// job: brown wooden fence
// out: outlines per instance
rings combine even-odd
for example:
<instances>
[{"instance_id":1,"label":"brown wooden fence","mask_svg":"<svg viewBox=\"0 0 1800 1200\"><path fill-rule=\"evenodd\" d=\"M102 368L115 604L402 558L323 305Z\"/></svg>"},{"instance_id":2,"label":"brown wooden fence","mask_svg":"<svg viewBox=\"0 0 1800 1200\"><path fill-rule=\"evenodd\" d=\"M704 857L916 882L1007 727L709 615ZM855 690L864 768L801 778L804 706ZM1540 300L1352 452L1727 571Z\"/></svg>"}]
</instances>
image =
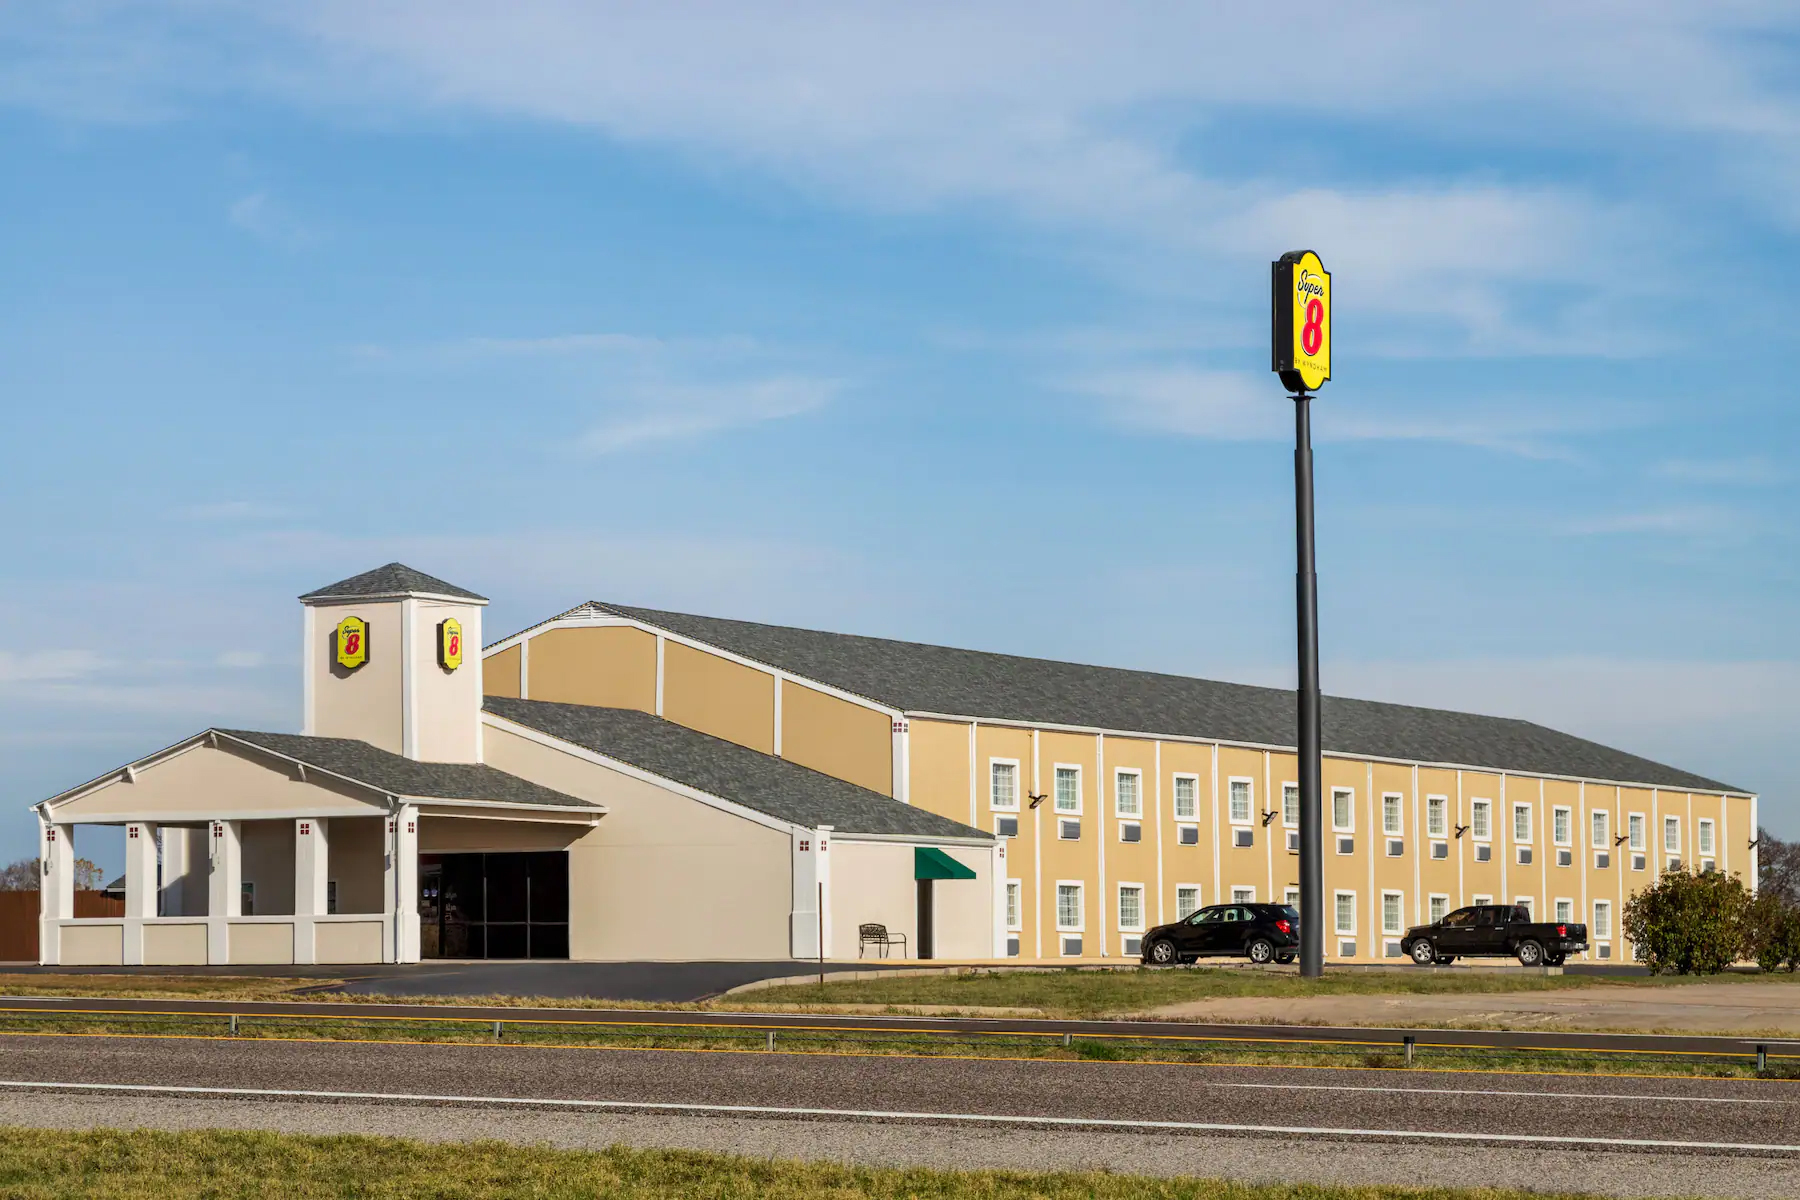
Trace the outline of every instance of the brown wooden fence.
<instances>
[{"instance_id":1,"label":"brown wooden fence","mask_svg":"<svg viewBox=\"0 0 1800 1200\"><path fill-rule=\"evenodd\" d=\"M0 891L0 962L36 962L39 955L39 891ZM79 918L124 916L124 901L99 891L77 890L74 899L74 915Z\"/></svg>"}]
</instances>

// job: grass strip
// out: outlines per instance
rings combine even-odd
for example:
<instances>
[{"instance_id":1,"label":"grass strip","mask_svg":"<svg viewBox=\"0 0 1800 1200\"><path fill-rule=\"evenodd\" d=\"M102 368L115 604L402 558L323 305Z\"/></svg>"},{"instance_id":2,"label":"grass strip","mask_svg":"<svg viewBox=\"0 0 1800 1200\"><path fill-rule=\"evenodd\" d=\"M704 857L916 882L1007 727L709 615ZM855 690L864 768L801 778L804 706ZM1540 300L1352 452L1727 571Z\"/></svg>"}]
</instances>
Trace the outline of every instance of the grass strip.
<instances>
[{"instance_id":1,"label":"grass strip","mask_svg":"<svg viewBox=\"0 0 1800 1200\"><path fill-rule=\"evenodd\" d=\"M78 1195L104 1200L181 1200L188 1197L438 1197L529 1197L539 1200L586 1197L632 1200L678 1196L703 1200L1173 1200L1527 1200L1544 1200L1563 1194L1509 1190L1244 1184L1217 1180L1143 1177L1108 1173L1035 1173L878 1168L749 1159L701 1152L612 1148L601 1151L573 1151L490 1142L443 1144L358 1135L306 1136L230 1131L79 1131L0 1129L0 1195L31 1200Z\"/></svg>"},{"instance_id":2,"label":"grass strip","mask_svg":"<svg viewBox=\"0 0 1800 1200\"><path fill-rule=\"evenodd\" d=\"M234 1031L228 1017L178 1014L2 1013L0 1035L151 1037L472 1045L718 1052L767 1052L944 1058L1014 1059L1192 1065L1407 1069L1404 1047L1389 1043L1123 1038L1086 1036L944 1035L878 1031L775 1030L661 1026L653 1024L590 1025L519 1021L502 1022L497 1037L493 1021L239 1016ZM1753 1057L1663 1053L1607 1053L1581 1050L1416 1046L1414 1069L1587 1075L1620 1074L1700 1078L1800 1078L1800 1057L1773 1057L1759 1073Z\"/></svg>"}]
</instances>

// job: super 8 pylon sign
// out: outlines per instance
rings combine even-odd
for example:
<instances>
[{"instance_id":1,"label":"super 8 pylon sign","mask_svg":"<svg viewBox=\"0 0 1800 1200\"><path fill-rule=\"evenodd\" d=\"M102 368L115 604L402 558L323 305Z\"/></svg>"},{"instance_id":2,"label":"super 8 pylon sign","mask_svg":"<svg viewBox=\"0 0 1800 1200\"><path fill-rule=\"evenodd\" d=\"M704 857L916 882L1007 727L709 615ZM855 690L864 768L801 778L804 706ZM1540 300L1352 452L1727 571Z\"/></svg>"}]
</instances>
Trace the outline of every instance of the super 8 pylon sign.
<instances>
[{"instance_id":1,"label":"super 8 pylon sign","mask_svg":"<svg viewBox=\"0 0 1800 1200\"><path fill-rule=\"evenodd\" d=\"M1313 251L1288 252L1272 264L1272 367L1288 390L1295 393L1315 391L1331 377L1331 277Z\"/></svg>"}]
</instances>

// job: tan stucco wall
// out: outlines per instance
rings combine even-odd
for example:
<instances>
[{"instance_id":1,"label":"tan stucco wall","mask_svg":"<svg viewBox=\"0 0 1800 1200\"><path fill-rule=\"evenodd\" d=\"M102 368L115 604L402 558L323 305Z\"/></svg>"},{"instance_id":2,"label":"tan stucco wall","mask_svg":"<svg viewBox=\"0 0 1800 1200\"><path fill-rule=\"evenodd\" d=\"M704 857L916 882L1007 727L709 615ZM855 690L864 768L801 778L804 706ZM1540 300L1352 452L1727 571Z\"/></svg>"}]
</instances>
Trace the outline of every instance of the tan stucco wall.
<instances>
[{"instance_id":1,"label":"tan stucco wall","mask_svg":"<svg viewBox=\"0 0 1800 1200\"><path fill-rule=\"evenodd\" d=\"M480 656L482 607L415 599L413 662L414 709L417 723L415 736L418 757L428 762L480 762L478 734L481 702L483 666ZM448 671L438 663L439 625L449 618L460 622L465 640L461 666Z\"/></svg>"},{"instance_id":2,"label":"tan stucco wall","mask_svg":"<svg viewBox=\"0 0 1800 1200\"><path fill-rule=\"evenodd\" d=\"M295 849L296 834L294 820L246 821L241 825L241 880L254 884L254 906L256 916L292 915L294 911Z\"/></svg>"},{"instance_id":3,"label":"tan stucco wall","mask_svg":"<svg viewBox=\"0 0 1800 1200\"><path fill-rule=\"evenodd\" d=\"M529 740L500 727L489 726L486 737L489 764L558 790L607 805L609 812L597 827L570 846L571 956L578 959L786 958L790 956L791 842L787 834Z\"/></svg>"},{"instance_id":4,"label":"tan stucco wall","mask_svg":"<svg viewBox=\"0 0 1800 1200\"><path fill-rule=\"evenodd\" d=\"M910 802L914 805L958 821L970 822L970 774L969 725L960 723L913 719L908 724Z\"/></svg>"},{"instance_id":5,"label":"tan stucco wall","mask_svg":"<svg viewBox=\"0 0 1800 1200\"><path fill-rule=\"evenodd\" d=\"M56 808L56 820L77 823L103 816L125 814L150 820L199 822L242 814L249 818L280 813L316 815L354 815L375 811L375 805L362 797L367 794L312 773L301 783L290 764L222 740L218 748L202 745L138 770L136 783L119 779Z\"/></svg>"},{"instance_id":6,"label":"tan stucco wall","mask_svg":"<svg viewBox=\"0 0 1800 1200\"><path fill-rule=\"evenodd\" d=\"M294 925L290 923L234 922L229 923L227 931L228 962L232 964L290 964L293 960Z\"/></svg>"},{"instance_id":7,"label":"tan stucco wall","mask_svg":"<svg viewBox=\"0 0 1800 1200\"><path fill-rule=\"evenodd\" d=\"M328 879L337 883L338 914L381 914L384 910L386 817L370 818L333 818L328 826Z\"/></svg>"},{"instance_id":8,"label":"tan stucco wall","mask_svg":"<svg viewBox=\"0 0 1800 1200\"><path fill-rule=\"evenodd\" d=\"M669 640L664 647L663 715L673 722L767 753L773 753L774 731L774 676Z\"/></svg>"},{"instance_id":9,"label":"tan stucco wall","mask_svg":"<svg viewBox=\"0 0 1800 1200\"><path fill-rule=\"evenodd\" d=\"M628 708L653 713L655 705L656 637L645 631L624 627L550 629L529 638L529 663L526 687L530 699L609 707Z\"/></svg>"},{"instance_id":10,"label":"tan stucco wall","mask_svg":"<svg viewBox=\"0 0 1800 1200\"><path fill-rule=\"evenodd\" d=\"M146 924L143 929L143 961L149 965L204 965L207 961L208 946L207 925L198 922L185 924Z\"/></svg>"},{"instance_id":11,"label":"tan stucco wall","mask_svg":"<svg viewBox=\"0 0 1800 1200\"><path fill-rule=\"evenodd\" d=\"M483 689L485 695L509 698L521 698L521 664L523 656L522 644L515 644L507 648L488 655L483 659Z\"/></svg>"},{"instance_id":12,"label":"tan stucco wall","mask_svg":"<svg viewBox=\"0 0 1800 1200\"><path fill-rule=\"evenodd\" d=\"M121 965L123 960L123 924L117 923L104 925L65 925L59 930L60 946L60 964L65 965L87 965L100 966Z\"/></svg>"},{"instance_id":13,"label":"tan stucco wall","mask_svg":"<svg viewBox=\"0 0 1800 1200\"><path fill-rule=\"evenodd\" d=\"M888 715L790 682L782 684L782 757L884 794L892 795L893 723Z\"/></svg>"},{"instance_id":14,"label":"tan stucco wall","mask_svg":"<svg viewBox=\"0 0 1800 1200\"><path fill-rule=\"evenodd\" d=\"M832 938L828 953L833 959L856 959L858 951L858 925L875 921L908 938L907 955L917 957L917 884L914 878L914 844L846 841L840 837L832 842L831 890ZM988 958L993 954L993 881L989 850L938 847L955 860L977 872L976 880L933 881L934 957L941 959ZM898 958L901 949L894 947L889 956Z\"/></svg>"},{"instance_id":15,"label":"tan stucco wall","mask_svg":"<svg viewBox=\"0 0 1800 1200\"><path fill-rule=\"evenodd\" d=\"M426 815L422 818L419 836L419 848L422 853L487 851L495 852L563 850L590 832L591 826L584 825L464 818Z\"/></svg>"},{"instance_id":16,"label":"tan stucco wall","mask_svg":"<svg viewBox=\"0 0 1800 1200\"><path fill-rule=\"evenodd\" d=\"M308 616L315 624L314 661L306 665L314 691L314 734L319 736L357 738L398 754L402 751L402 681L403 645L400 601L386 601L312 606ZM353 615L367 622L369 658L363 665L348 673L334 664L332 631L344 617Z\"/></svg>"},{"instance_id":17,"label":"tan stucco wall","mask_svg":"<svg viewBox=\"0 0 1800 1200\"><path fill-rule=\"evenodd\" d=\"M314 925L315 962L331 964L352 964L381 962L383 957L383 926L379 921L356 922L321 922Z\"/></svg>"}]
</instances>

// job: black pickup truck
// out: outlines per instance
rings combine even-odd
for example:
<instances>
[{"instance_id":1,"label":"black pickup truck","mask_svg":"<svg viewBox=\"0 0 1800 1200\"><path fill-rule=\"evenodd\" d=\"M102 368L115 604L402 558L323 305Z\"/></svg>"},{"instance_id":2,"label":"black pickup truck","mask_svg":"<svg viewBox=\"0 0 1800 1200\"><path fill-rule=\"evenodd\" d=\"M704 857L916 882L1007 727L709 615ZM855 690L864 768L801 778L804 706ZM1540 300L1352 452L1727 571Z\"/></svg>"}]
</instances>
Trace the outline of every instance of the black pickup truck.
<instances>
[{"instance_id":1,"label":"black pickup truck","mask_svg":"<svg viewBox=\"0 0 1800 1200\"><path fill-rule=\"evenodd\" d=\"M1524 905L1482 905L1462 908L1448 914L1436 923L1409 928L1401 943L1402 952L1420 966L1447 965L1460 957L1499 956L1515 957L1524 966L1561 966L1567 955L1587 949L1587 925L1563 922L1533 922L1529 911Z\"/></svg>"}]
</instances>

